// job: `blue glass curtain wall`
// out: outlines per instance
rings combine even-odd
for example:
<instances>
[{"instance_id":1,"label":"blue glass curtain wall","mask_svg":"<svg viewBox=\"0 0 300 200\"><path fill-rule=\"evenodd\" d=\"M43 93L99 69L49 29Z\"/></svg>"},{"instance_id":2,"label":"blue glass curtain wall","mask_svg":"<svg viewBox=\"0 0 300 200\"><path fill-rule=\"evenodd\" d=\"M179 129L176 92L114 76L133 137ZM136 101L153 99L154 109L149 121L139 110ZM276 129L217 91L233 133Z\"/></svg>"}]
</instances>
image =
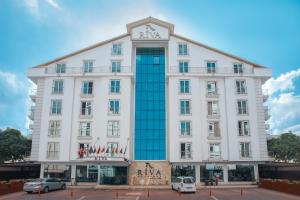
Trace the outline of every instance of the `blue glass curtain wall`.
<instances>
[{"instance_id":1,"label":"blue glass curtain wall","mask_svg":"<svg viewBox=\"0 0 300 200\"><path fill-rule=\"evenodd\" d=\"M135 160L166 160L166 141L165 96L165 52L164 48L137 48L136 53L136 84L135 107L135 143L134 148L135 156Z\"/></svg>"}]
</instances>

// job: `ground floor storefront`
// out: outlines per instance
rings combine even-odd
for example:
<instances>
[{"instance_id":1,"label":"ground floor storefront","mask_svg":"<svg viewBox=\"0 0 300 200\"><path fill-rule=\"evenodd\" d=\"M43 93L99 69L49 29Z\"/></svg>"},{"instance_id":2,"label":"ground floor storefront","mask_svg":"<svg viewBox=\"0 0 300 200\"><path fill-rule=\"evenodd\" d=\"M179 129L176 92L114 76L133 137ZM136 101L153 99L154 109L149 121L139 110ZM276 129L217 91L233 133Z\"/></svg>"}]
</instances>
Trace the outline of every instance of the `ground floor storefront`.
<instances>
[{"instance_id":1,"label":"ground floor storefront","mask_svg":"<svg viewBox=\"0 0 300 200\"><path fill-rule=\"evenodd\" d=\"M174 180L178 176L189 176L193 177L197 182L205 185L218 184L226 184L247 183L255 183L259 180L258 173L258 163L229 163L231 164L224 163L220 163L192 164L172 163L172 175L171 179Z\"/></svg>"},{"instance_id":2,"label":"ground floor storefront","mask_svg":"<svg viewBox=\"0 0 300 200\"><path fill-rule=\"evenodd\" d=\"M119 164L113 163L41 163L41 169L40 178L60 178L73 184L90 183L105 185L168 185L179 176L193 176L197 183L204 185L221 184L249 183L254 183L258 181L258 163L176 163L170 163L166 161L160 162L145 162L140 161L126 164L126 163Z\"/></svg>"}]
</instances>

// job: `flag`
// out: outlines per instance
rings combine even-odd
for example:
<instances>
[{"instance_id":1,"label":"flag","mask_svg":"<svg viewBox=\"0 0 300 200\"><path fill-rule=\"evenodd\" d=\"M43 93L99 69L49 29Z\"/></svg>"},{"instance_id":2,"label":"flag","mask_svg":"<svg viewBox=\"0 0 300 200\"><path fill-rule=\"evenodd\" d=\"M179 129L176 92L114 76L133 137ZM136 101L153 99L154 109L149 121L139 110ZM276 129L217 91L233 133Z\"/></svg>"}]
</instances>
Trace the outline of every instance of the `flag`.
<instances>
[{"instance_id":1,"label":"flag","mask_svg":"<svg viewBox=\"0 0 300 200\"><path fill-rule=\"evenodd\" d=\"M112 151L111 153L115 153L115 146L114 148L113 146Z\"/></svg>"},{"instance_id":2,"label":"flag","mask_svg":"<svg viewBox=\"0 0 300 200\"><path fill-rule=\"evenodd\" d=\"M83 153L83 148L81 147L78 152L79 157L82 157Z\"/></svg>"},{"instance_id":3,"label":"flag","mask_svg":"<svg viewBox=\"0 0 300 200\"><path fill-rule=\"evenodd\" d=\"M105 152L105 147L104 145L101 151L102 153Z\"/></svg>"},{"instance_id":4,"label":"flag","mask_svg":"<svg viewBox=\"0 0 300 200\"><path fill-rule=\"evenodd\" d=\"M100 144L97 150L97 153L98 155L101 151Z\"/></svg>"},{"instance_id":5,"label":"flag","mask_svg":"<svg viewBox=\"0 0 300 200\"><path fill-rule=\"evenodd\" d=\"M124 154L126 154L127 148L127 144L124 151Z\"/></svg>"},{"instance_id":6,"label":"flag","mask_svg":"<svg viewBox=\"0 0 300 200\"><path fill-rule=\"evenodd\" d=\"M119 153L118 150L118 145L115 149L115 153Z\"/></svg>"},{"instance_id":7,"label":"flag","mask_svg":"<svg viewBox=\"0 0 300 200\"><path fill-rule=\"evenodd\" d=\"M119 153L123 154L121 153L123 153L123 149L121 148Z\"/></svg>"},{"instance_id":8,"label":"flag","mask_svg":"<svg viewBox=\"0 0 300 200\"><path fill-rule=\"evenodd\" d=\"M94 155L96 152L97 151L95 146L94 145L93 151Z\"/></svg>"},{"instance_id":9,"label":"flag","mask_svg":"<svg viewBox=\"0 0 300 200\"><path fill-rule=\"evenodd\" d=\"M93 152L93 148L91 147L90 146L88 153L92 154Z\"/></svg>"},{"instance_id":10,"label":"flag","mask_svg":"<svg viewBox=\"0 0 300 200\"><path fill-rule=\"evenodd\" d=\"M109 148L107 148L105 153L109 153Z\"/></svg>"}]
</instances>

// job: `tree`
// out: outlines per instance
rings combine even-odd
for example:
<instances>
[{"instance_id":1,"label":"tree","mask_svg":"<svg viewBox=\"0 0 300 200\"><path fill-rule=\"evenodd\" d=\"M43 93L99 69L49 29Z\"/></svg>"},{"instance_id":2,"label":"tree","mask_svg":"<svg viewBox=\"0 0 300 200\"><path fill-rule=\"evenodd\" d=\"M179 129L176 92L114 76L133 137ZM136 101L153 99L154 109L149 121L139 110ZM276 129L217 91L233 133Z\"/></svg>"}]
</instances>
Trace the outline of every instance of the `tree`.
<instances>
[{"instance_id":1,"label":"tree","mask_svg":"<svg viewBox=\"0 0 300 200\"><path fill-rule=\"evenodd\" d=\"M278 161L290 162L291 161L300 162L300 137L296 135L291 132L287 132L289 133L285 133L281 134L279 138L274 138L268 141L268 147L269 155L272 156Z\"/></svg>"},{"instance_id":2,"label":"tree","mask_svg":"<svg viewBox=\"0 0 300 200\"><path fill-rule=\"evenodd\" d=\"M8 128L5 130L1 130L0 133L0 163L2 163L6 161L10 161L14 162L19 160L23 160L26 155L29 155L30 150L31 146L30 141L25 137L24 137L20 131L15 129Z\"/></svg>"}]
</instances>

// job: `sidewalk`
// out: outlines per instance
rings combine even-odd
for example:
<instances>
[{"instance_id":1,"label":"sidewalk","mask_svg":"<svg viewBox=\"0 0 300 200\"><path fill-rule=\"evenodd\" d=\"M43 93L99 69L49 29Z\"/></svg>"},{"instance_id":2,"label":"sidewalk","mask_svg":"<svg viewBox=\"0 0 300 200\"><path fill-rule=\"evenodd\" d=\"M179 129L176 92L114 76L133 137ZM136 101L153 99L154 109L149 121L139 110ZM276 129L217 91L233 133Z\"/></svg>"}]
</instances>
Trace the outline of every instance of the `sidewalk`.
<instances>
[{"instance_id":1,"label":"sidewalk","mask_svg":"<svg viewBox=\"0 0 300 200\"><path fill-rule=\"evenodd\" d=\"M143 186L135 185L137 186L127 185L96 185L92 184L94 185L82 185L72 186L68 186L68 188L85 189L93 189L112 190L125 190L144 189L167 190L171 189L171 186L169 185L157 185L147 186ZM221 189L240 188L258 188L258 185L254 185L236 184L229 184L231 185L227 185L209 186L197 185L197 189L205 189L209 188L214 189Z\"/></svg>"}]
</instances>

